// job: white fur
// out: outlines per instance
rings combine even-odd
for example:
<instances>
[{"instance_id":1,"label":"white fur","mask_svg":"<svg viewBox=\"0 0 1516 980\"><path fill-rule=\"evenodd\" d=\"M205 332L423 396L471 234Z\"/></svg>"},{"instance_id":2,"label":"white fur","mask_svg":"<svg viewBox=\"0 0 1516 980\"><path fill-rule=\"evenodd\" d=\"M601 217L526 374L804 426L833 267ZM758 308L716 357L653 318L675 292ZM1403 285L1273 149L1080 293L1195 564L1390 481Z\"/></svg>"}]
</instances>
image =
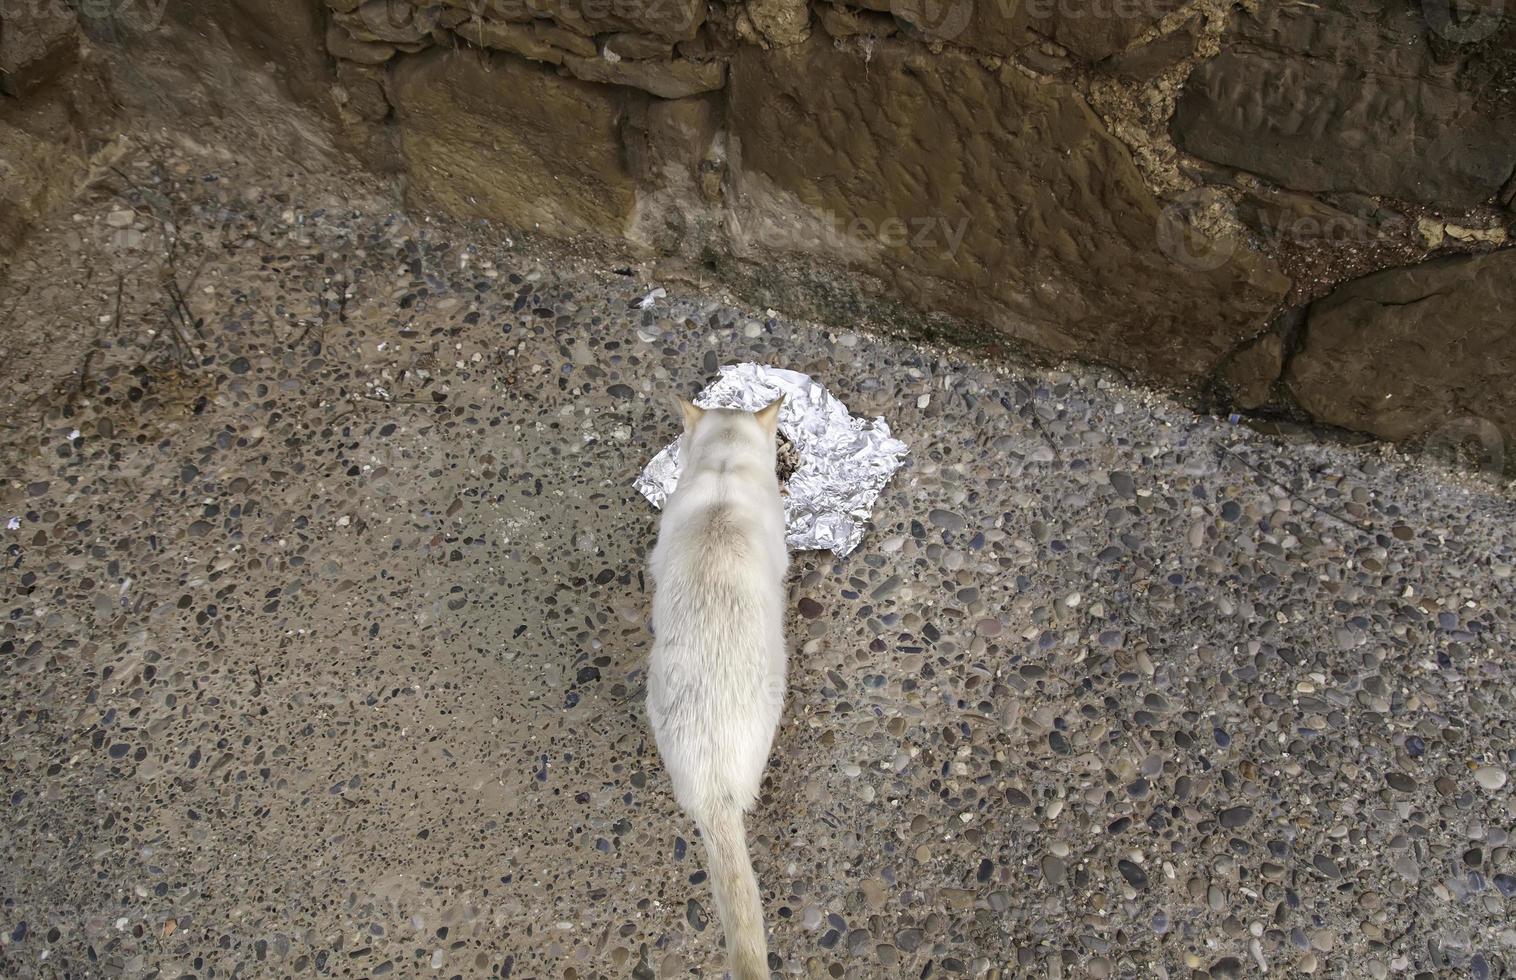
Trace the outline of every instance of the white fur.
<instances>
[{"instance_id":1,"label":"white fur","mask_svg":"<svg viewBox=\"0 0 1516 980\"><path fill-rule=\"evenodd\" d=\"M681 471L677 488L666 502L650 564L656 587L652 616L655 638L649 661L647 706L651 727L678 801L701 828L716 905L726 934L729 964L735 980L768 980L767 951L760 894L747 849L742 815L755 801L783 705L787 654L783 633L787 556L784 515L775 471L777 403L759 413L685 408L686 426L680 449Z\"/></svg>"}]
</instances>

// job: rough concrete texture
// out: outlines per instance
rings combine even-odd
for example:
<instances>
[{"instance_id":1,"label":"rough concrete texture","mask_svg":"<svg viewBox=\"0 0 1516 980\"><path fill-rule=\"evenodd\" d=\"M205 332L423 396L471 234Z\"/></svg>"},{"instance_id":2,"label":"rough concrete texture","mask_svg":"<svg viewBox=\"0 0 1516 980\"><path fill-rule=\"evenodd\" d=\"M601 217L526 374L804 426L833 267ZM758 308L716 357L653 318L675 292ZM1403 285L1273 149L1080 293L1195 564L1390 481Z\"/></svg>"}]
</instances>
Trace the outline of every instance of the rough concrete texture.
<instances>
[{"instance_id":1,"label":"rough concrete texture","mask_svg":"<svg viewBox=\"0 0 1516 980\"><path fill-rule=\"evenodd\" d=\"M1309 307L1302 349L1291 361L1287 382L1315 417L1392 440L1422 439L1448 426L1465 426L1474 419L1497 432L1500 443L1516 448L1516 413L1511 410L1510 382L1516 375L1516 338L1511 325L1516 315L1516 250L1426 262L1412 269L1380 273L1351 282Z\"/></svg>"},{"instance_id":2,"label":"rough concrete texture","mask_svg":"<svg viewBox=\"0 0 1516 980\"><path fill-rule=\"evenodd\" d=\"M883 40L866 51L818 37L806 44L769 52L743 49L734 64L731 100L732 153L738 237L748 250L842 255L853 268L887 279L914 306L991 324L996 331L1042 349L1119 361L1153 376L1193 381L1209 373L1229 350L1256 330L1260 311L1272 309L1289 285L1269 260L1241 244L1215 263L1186 264L1184 251L1164 250L1164 215L1122 148L1071 90L1056 83L1039 83L1008 67L989 71L974 59L948 52L933 56L912 45Z\"/></svg>"},{"instance_id":3,"label":"rough concrete texture","mask_svg":"<svg viewBox=\"0 0 1516 980\"><path fill-rule=\"evenodd\" d=\"M698 389L723 362L751 359L811 371L859 413L886 415L912 454L879 501L857 554L796 554L791 581L793 660L788 707L750 833L780 977L1207 976L1504 976L1514 962L1512 556L1516 505L1489 487L1380 454L1271 440L1085 369L1036 370L799 322L680 288L640 310L649 281L432 220L406 219L360 175L298 177L282 157L214 151L257 143L200 130L192 143L144 146L88 200L30 238L0 289L0 657L6 861L0 868L0 975L11 976L717 977L721 955L700 858L647 737L640 701L649 593L642 568L657 520L630 481L675 429L665 398Z\"/></svg>"}]
</instances>

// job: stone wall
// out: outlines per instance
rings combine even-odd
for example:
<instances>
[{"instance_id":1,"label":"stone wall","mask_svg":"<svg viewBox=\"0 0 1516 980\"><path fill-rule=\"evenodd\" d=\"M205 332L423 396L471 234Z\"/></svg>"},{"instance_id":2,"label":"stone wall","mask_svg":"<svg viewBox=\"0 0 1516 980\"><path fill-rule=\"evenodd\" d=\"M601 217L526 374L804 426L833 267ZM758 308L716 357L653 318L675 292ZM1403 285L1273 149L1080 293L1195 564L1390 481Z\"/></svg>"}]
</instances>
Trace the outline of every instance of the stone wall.
<instances>
[{"instance_id":1,"label":"stone wall","mask_svg":"<svg viewBox=\"0 0 1516 980\"><path fill-rule=\"evenodd\" d=\"M609 240L645 259L706 270L760 301L835 322L867 321L979 344L1095 360L1203 396L1213 408L1289 413L1411 444L1468 445L1497 467L1516 436L1516 397L1498 380L1516 369L1509 238L1516 190L1516 18L1501 0L1243 0L746 0L208 0L179 10L180 20L209 22L281 69L288 89L329 117L340 144L376 170L402 176L411 204L561 237Z\"/></svg>"}]
</instances>

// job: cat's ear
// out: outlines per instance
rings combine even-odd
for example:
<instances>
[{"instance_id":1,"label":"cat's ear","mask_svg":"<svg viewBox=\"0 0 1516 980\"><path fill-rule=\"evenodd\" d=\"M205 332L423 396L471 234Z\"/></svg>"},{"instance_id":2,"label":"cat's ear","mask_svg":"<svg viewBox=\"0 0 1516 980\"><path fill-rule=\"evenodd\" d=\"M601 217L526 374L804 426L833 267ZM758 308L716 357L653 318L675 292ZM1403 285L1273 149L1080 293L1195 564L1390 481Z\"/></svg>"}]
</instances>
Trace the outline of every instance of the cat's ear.
<instances>
[{"instance_id":1,"label":"cat's ear","mask_svg":"<svg viewBox=\"0 0 1516 980\"><path fill-rule=\"evenodd\" d=\"M683 398L675 398L681 412L685 431L688 432L693 430L696 424L705 414L705 410L696 406L691 402Z\"/></svg>"},{"instance_id":2,"label":"cat's ear","mask_svg":"<svg viewBox=\"0 0 1516 980\"><path fill-rule=\"evenodd\" d=\"M756 413L755 416L762 428L770 435L774 435L777 431L780 413L785 397L782 393L778 398Z\"/></svg>"}]
</instances>

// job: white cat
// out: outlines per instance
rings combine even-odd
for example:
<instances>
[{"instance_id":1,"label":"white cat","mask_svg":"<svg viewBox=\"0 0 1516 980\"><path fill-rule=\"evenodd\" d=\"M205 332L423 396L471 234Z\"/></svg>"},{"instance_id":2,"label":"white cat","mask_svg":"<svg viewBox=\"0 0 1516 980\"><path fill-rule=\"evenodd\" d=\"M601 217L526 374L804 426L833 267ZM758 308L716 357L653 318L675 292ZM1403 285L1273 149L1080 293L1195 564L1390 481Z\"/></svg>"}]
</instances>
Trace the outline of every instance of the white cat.
<instances>
[{"instance_id":1,"label":"white cat","mask_svg":"<svg viewBox=\"0 0 1516 980\"><path fill-rule=\"evenodd\" d=\"M699 826L706 848L715 903L726 935L729 964L734 980L766 980L769 976L761 897L747 848L743 815L756 799L783 705L787 654L783 631L786 603L784 581L788 565L783 508L776 475L776 433L782 397L757 413L699 408L681 401L685 426L679 449L680 471L676 489L665 503L650 566L656 589L652 610L654 640L649 663L646 703L651 727L679 803Z\"/></svg>"}]
</instances>

